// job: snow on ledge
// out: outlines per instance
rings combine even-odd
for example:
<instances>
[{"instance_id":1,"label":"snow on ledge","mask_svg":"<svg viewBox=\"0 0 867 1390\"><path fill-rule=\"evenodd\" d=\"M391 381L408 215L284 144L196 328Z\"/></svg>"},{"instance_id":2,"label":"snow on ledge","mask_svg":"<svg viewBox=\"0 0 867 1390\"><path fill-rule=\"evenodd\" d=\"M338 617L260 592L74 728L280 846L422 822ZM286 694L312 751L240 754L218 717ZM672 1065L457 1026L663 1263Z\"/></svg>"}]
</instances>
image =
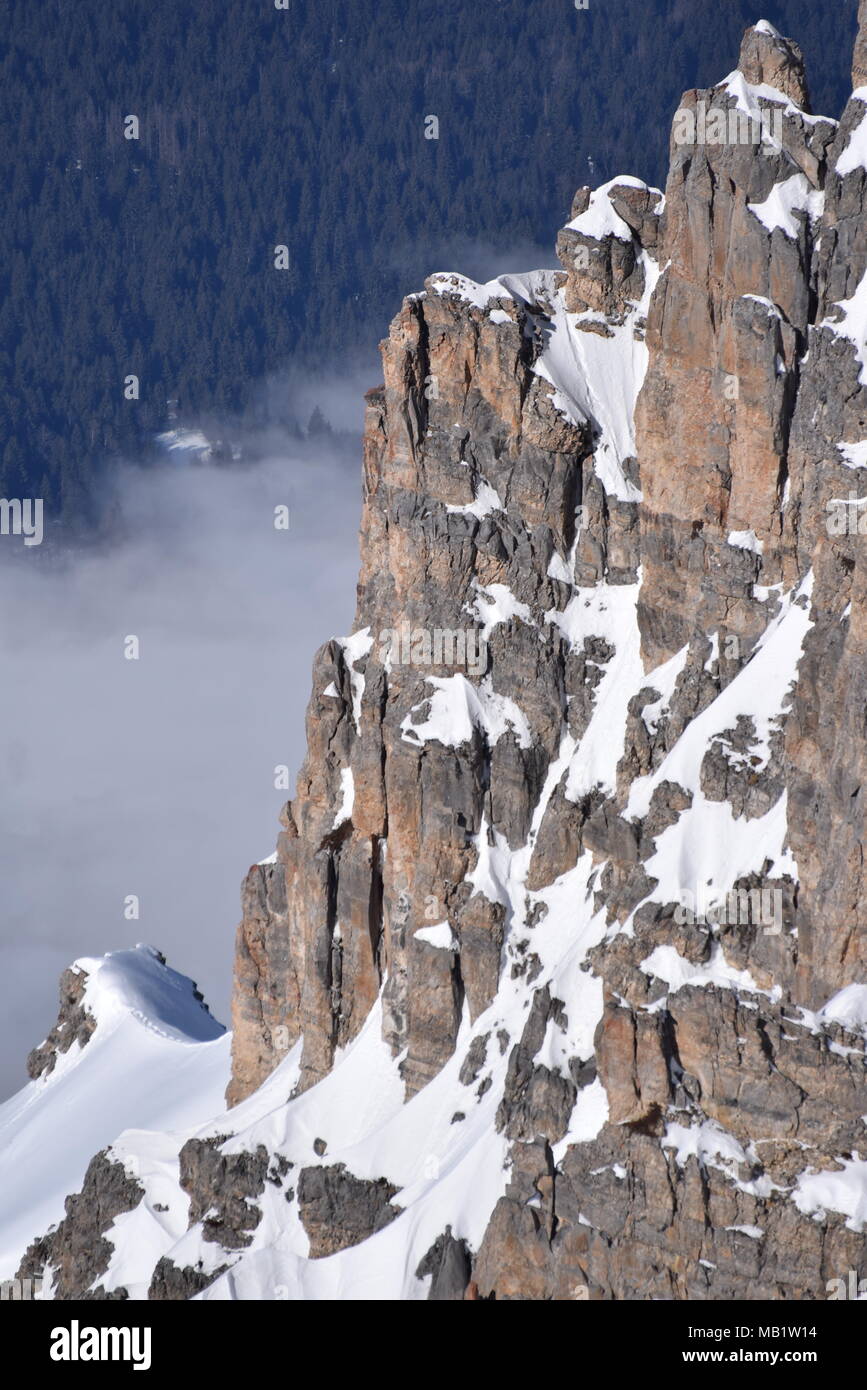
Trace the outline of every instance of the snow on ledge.
<instances>
[{"instance_id":1,"label":"snow on ledge","mask_svg":"<svg viewBox=\"0 0 867 1390\"><path fill-rule=\"evenodd\" d=\"M855 442L848 442L838 443L836 447L842 456L842 461L846 467L853 469L867 468L867 439Z\"/></svg>"},{"instance_id":2,"label":"snow on ledge","mask_svg":"<svg viewBox=\"0 0 867 1390\"><path fill-rule=\"evenodd\" d=\"M474 517L480 520L488 516L495 511L504 511L504 507L497 491L484 479L480 479L476 487L473 502L468 504L446 504L447 513Z\"/></svg>"},{"instance_id":3,"label":"snow on ledge","mask_svg":"<svg viewBox=\"0 0 867 1390\"><path fill-rule=\"evenodd\" d=\"M770 234L779 229L791 240L796 240L803 226L794 216L795 212L805 212L811 221L821 217L824 207L824 193L811 187L804 173L798 173L773 186L767 198L761 203L747 203L748 209L765 227Z\"/></svg>"},{"instance_id":4,"label":"snow on ledge","mask_svg":"<svg viewBox=\"0 0 867 1390\"><path fill-rule=\"evenodd\" d=\"M355 670L354 663L368 654L373 646L373 637L368 626L346 637L337 639L343 651L345 660L349 671L351 688L353 721L357 732L360 728L360 720L361 706L365 684L364 675Z\"/></svg>"},{"instance_id":5,"label":"snow on ledge","mask_svg":"<svg viewBox=\"0 0 867 1390\"><path fill-rule=\"evenodd\" d=\"M655 701L644 706L641 713L643 722L649 734L653 737L657 732L660 721L668 712L677 682L685 666L689 650L688 642L676 655L655 669L648 681L648 685L657 692L658 697Z\"/></svg>"},{"instance_id":6,"label":"snow on ledge","mask_svg":"<svg viewBox=\"0 0 867 1390\"><path fill-rule=\"evenodd\" d=\"M614 179L602 185L591 193L587 209L565 225L565 230L571 230L594 240L601 241L609 236L631 243L633 239L633 232L615 210L608 195L610 190L618 184L645 189L649 187L641 181L630 177Z\"/></svg>"},{"instance_id":7,"label":"snow on ledge","mask_svg":"<svg viewBox=\"0 0 867 1390\"><path fill-rule=\"evenodd\" d=\"M846 338L852 343L857 358L861 365L859 376L859 383L867 386L867 273L864 273L854 293L850 298L836 302L835 306L840 312L840 319L832 319L827 317L820 322L819 327L827 329L837 336Z\"/></svg>"},{"instance_id":8,"label":"snow on ledge","mask_svg":"<svg viewBox=\"0 0 867 1390\"><path fill-rule=\"evenodd\" d=\"M867 1226L867 1162L856 1152L853 1157L836 1159L842 1166L842 1170L816 1172L809 1169L800 1175L792 1194L793 1203L803 1214L812 1216L818 1221L824 1221L827 1209L847 1216L846 1226L850 1231L863 1232Z\"/></svg>"},{"instance_id":9,"label":"snow on ledge","mask_svg":"<svg viewBox=\"0 0 867 1390\"><path fill-rule=\"evenodd\" d=\"M747 1182L738 1179L738 1168L751 1165L748 1154L734 1136L713 1120L706 1120L698 1125L690 1126L675 1122L669 1123L660 1144L663 1149L674 1149L677 1166L683 1168L692 1156L700 1165L713 1167L725 1174L740 1191L758 1197L766 1197L776 1190L782 1190L766 1176Z\"/></svg>"},{"instance_id":10,"label":"snow on ledge","mask_svg":"<svg viewBox=\"0 0 867 1390\"><path fill-rule=\"evenodd\" d=\"M454 931L448 921L417 930L414 935L414 939L439 950L458 951L459 943Z\"/></svg>"},{"instance_id":11,"label":"snow on ledge","mask_svg":"<svg viewBox=\"0 0 867 1390\"><path fill-rule=\"evenodd\" d=\"M340 773L341 791L341 804L336 812L332 828L336 830L350 819L354 806L355 793L353 772L350 768L342 768Z\"/></svg>"},{"instance_id":12,"label":"snow on ledge","mask_svg":"<svg viewBox=\"0 0 867 1390\"><path fill-rule=\"evenodd\" d=\"M778 306L767 297L750 293L740 296L740 298L754 302L765 308L768 313L782 321L783 316Z\"/></svg>"},{"instance_id":13,"label":"snow on ledge","mask_svg":"<svg viewBox=\"0 0 867 1390\"><path fill-rule=\"evenodd\" d=\"M416 746L428 741L437 741L448 747L457 747L471 741L475 728L484 734L491 747L507 732L513 732L521 749L532 747L532 735L525 715L513 700L494 691L489 676L475 686L460 673L450 677L426 677L427 684L433 687L433 694L410 711L401 722L402 739ZM411 718L426 702L430 706L427 718L422 723L414 724Z\"/></svg>"},{"instance_id":14,"label":"snow on ledge","mask_svg":"<svg viewBox=\"0 0 867 1390\"><path fill-rule=\"evenodd\" d=\"M477 282L462 274L455 272L437 272L429 277L428 282L432 290L439 295L456 295L462 299L480 309L485 309L491 299L508 299L512 297L498 278L484 283Z\"/></svg>"},{"instance_id":15,"label":"snow on ledge","mask_svg":"<svg viewBox=\"0 0 867 1390\"><path fill-rule=\"evenodd\" d=\"M839 989L819 1010L810 1010L801 1005L797 1006L800 1015L799 1019L787 1018L787 1022L807 1029L814 1034L822 1033L829 1024L836 1024L855 1034L863 1032L867 1036L867 984L851 983Z\"/></svg>"},{"instance_id":16,"label":"snow on ledge","mask_svg":"<svg viewBox=\"0 0 867 1390\"><path fill-rule=\"evenodd\" d=\"M773 999L781 997L781 990L776 986L771 992L759 988L749 971L741 971L729 965L720 946L715 944L709 963L695 965L680 955L673 945L659 945L639 964L642 971L663 981L673 994L687 986L728 988L766 995Z\"/></svg>"},{"instance_id":17,"label":"snow on ledge","mask_svg":"<svg viewBox=\"0 0 867 1390\"><path fill-rule=\"evenodd\" d=\"M516 618L532 626L532 616L529 606L518 600L509 587L502 583L493 583L489 585L482 585L474 578L471 584L477 596L472 604L465 605L465 611L470 612L481 625L481 641L487 642L493 630L496 626L510 622Z\"/></svg>"},{"instance_id":18,"label":"snow on ledge","mask_svg":"<svg viewBox=\"0 0 867 1390\"><path fill-rule=\"evenodd\" d=\"M763 555L763 543L758 540L753 530L730 531L726 542L733 547L750 551L758 555Z\"/></svg>"},{"instance_id":19,"label":"snow on ledge","mask_svg":"<svg viewBox=\"0 0 867 1390\"><path fill-rule=\"evenodd\" d=\"M867 984L851 983L838 991L822 1008L820 1015L823 1020L838 1023L851 1031L867 1030Z\"/></svg>"},{"instance_id":20,"label":"snow on ledge","mask_svg":"<svg viewBox=\"0 0 867 1390\"><path fill-rule=\"evenodd\" d=\"M716 90L723 87L728 95L735 99L738 109L748 113L754 120L761 120L761 101L783 107L783 114L788 117L795 116L808 125L825 123L835 127L840 123L828 116L808 114L784 93L766 83L760 84L749 84L740 69L735 69L716 85ZM778 143L771 135L767 128L763 126L763 139L778 148Z\"/></svg>"},{"instance_id":21,"label":"snow on ledge","mask_svg":"<svg viewBox=\"0 0 867 1390\"><path fill-rule=\"evenodd\" d=\"M846 146L838 158L835 171L840 178L858 169L867 169L867 111L866 111L860 122L851 132ZM867 107L867 87L856 88L850 99L856 99Z\"/></svg>"},{"instance_id":22,"label":"snow on ledge","mask_svg":"<svg viewBox=\"0 0 867 1390\"><path fill-rule=\"evenodd\" d=\"M742 1234L752 1239L763 1239L764 1235L763 1229L754 1225L731 1225L724 1228L729 1232Z\"/></svg>"}]
</instances>

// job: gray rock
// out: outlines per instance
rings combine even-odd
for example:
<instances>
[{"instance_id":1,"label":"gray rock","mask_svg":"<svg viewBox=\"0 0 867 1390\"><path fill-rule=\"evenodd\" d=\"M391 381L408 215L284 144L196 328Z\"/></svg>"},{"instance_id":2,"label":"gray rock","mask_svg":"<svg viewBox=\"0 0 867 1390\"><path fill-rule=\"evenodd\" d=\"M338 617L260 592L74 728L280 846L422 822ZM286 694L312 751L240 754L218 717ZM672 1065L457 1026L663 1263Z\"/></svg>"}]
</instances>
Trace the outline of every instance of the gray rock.
<instances>
[{"instance_id":1,"label":"gray rock","mask_svg":"<svg viewBox=\"0 0 867 1390\"><path fill-rule=\"evenodd\" d=\"M398 1189L384 1179L370 1180L357 1178L347 1170L344 1163L330 1166L305 1168L301 1171L298 1186L298 1202L301 1221L310 1240L310 1257L317 1259L358 1244L388 1224L400 1214L400 1208L391 1204Z\"/></svg>"}]
</instances>

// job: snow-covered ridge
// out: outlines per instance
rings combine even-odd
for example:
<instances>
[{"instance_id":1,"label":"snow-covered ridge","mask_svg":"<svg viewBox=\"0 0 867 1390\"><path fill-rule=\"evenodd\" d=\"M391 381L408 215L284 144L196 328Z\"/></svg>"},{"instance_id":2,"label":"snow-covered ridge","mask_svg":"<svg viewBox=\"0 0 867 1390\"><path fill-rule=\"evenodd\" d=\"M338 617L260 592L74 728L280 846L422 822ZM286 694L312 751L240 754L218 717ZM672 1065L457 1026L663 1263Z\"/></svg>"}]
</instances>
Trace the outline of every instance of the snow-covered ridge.
<instances>
[{"instance_id":1,"label":"snow-covered ridge","mask_svg":"<svg viewBox=\"0 0 867 1390\"><path fill-rule=\"evenodd\" d=\"M98 958L79 958L73 968L86 974L85 1005L96 1020L98 1031L113 1028L129 1017L151 1031L180 1043L209 1042L222 1036L226 1030L211 1014L191 980L169 967L161 953L154 947L141 943L133 949L113 952Z\"/></svg>"},{"instance_id":2,"label":"snow-covered ridge","mask_svg":"<svg viewBox=\"0 0 867 1390\"><path fill-rule=\"evenodd\" d=\"M142 946L76 962L76 968L87 972L85 1003L97 1025L84 1048L76 1044L59 1058L52 1072L33 1081L0 1108L0 1189L3 1193L4 1220L0 1226L0 1278L12 1278L29 1243L63 1217L65 1196L80 1189L89 1160L130 1126L162 1132L199 1123L221 1110L228 1076L230 1035L208 1011L190 980L168 967L154 947Z\"/></svg>"},{"instance_id":3,"label":"snow-covered ridge","mask_svg":"<svg viewBox=\"0 0 867 1390\"><path fill-rule=\"evenodd\" d=\"M757 122L762 120L761 102L782 108L782 115L786 118L794 117L810 125L826 124L837 126L838 122L831 117L809 114L802 107L776 88L764 83L758 84L748 82L740 70L736 68L716 85L717 89L724 88L727 95L734 97L738 109L744 112ZM763 140L777 148L779 144L766 125L762 123Z\"/></svg>"},{"instance_id":4,"label":"snow-covered ridge","mask_svg":"<svg viewBox=\"0 0 867 1390\"><path fill-rule=\"evenodd\" d=\"M632 176L619 176L600 186L591 192L587 209L567 223L566 228L580 233L595 240L601 240L610 235L630 243L633 238L632 230L616 211L610 199L610 193L616 187L627 187L655 194L659 200L663 200L663 192Z\"/></svg>"}]
</instances>

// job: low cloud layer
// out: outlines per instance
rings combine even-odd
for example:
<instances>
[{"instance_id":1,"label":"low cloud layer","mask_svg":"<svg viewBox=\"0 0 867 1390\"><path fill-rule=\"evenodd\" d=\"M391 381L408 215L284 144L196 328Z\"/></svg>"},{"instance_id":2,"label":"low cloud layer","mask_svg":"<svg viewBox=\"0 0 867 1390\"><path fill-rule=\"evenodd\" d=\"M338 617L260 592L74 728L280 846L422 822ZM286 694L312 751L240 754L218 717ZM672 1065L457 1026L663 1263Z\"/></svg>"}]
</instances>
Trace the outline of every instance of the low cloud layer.
<instances>
[{"instance_id":1,"label":"low cloud layer","mask_svg":"<svg viewBox=\"0 0 867 1390\"><path fill-rule=\"evenodd\" d=\"M358 562L361 450L323 438L279 445L272 434L269 454L255 465L231 467L172 462L155 470L127 469L118 485L122 540L54 561L14 537L0 538L0 624L4 653L0 724L2 923L0 927L0 1097L23 1084L25 1057L57 1017L57 975L71 960L146 941L162 948L172 966L196 978L214 1012L227 1023L234 933L239 916L239 886L249 864L272 853L286 791L274 787L274 766L288 764L292 783L304 754L304 722L313 653L325 639L351 631ZM361 427L360 382L350 390L316 392L336 424ZM126 920L123 902L131 894L140 898L140 919ZM274 507L290 507L289 531L274 529ZM139 638L140 659L125 660L125 638Z\"/></svg>"},{"instance_id":2,"label":"low cloud layer","mask_svg":"<svg viewBox=\"0 0 867 1390\"><path fill-rule=\"evenodd\" d=\"M159 469L125 469L107 509L117 515L119 540L59 557L14 536L0 536L0 627L4 658L0 697L0 871L3 887L0 927L0 1100L26 1082L25 1058L57 1018L57 977L73 959L147 941L163 950L172 966L196 978L213 1011L227 1024L240 883L249 865L273 852L285 792L274 787L274 766L289 765L291 788L305 751L304 723L313 654L327 638L351 631L357 580L363 392L382 379L375 344L385 323L370 327L369 349L345 354L338 375L299 363L261 388L261 411L272 423L247 441L239 424L227 424L225 438L259 461L242 466L197 463L179 450ZM536 244L500 248L468 237L394 251L408 293L434 270L457 270L483 281L503 272L557 264L552 251ZM316 410L340 436L292 437ZM274 530L274 507L289 505L289 531ZM124 659L128 636L139 638L140 659ZM140 899L138 921L123 916L128 896ZM212 439L223 434L218 421L204 426Z\"/></svg>"}]
</instances>

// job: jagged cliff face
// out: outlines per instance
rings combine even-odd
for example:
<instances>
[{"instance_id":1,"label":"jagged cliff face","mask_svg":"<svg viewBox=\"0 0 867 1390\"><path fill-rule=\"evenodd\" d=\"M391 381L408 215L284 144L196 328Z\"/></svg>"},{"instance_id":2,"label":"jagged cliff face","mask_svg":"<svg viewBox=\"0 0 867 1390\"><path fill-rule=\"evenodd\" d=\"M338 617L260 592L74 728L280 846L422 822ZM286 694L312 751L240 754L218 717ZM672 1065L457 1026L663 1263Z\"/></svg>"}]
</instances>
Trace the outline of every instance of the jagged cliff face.
<instances>
[{"instance_id":1,"label":"jagged cliff face","mask_svg":"<svg viewBox=\"0 0 867 1390\"><path fill-rule=\"evenodd\" d=\"M662 254L670 263L652 307L648 331L652 360L638 409L642 487L642 555L645 577L638 608L645 658L651 665L690 642L691 655L700 656L702 634L719 634L719 680L724 686L751 658L768 624L767 590L781 584L786 592L812 572L812 621L786 733L782 774L790 798L789 843L799 867L798 948L784 982L803 1003L814 1004L865 970L865 939L860 919L863 810L859 790L863 735L849 690L860 688L858 574L863 565L858 534L828 534L832 498L847 498L853 482L851 459L837 446L865 434L861 362L835 321L843 317L838 305L854 295L865 271L864 166L850 152L866 106L854 96L840 125L809 115L800 53L790 42L751 30L744 40L739 73L711 92L686 95L685 107L704 106L707 132L717 111L759 114L766 132L759 146L673 143ZM771 101L758 83L787 95L787 104ZM735 557L729 539L733 533L743 547ZM851 598L852 613L839 621Z\"/></svg>"},{"instance_id":2,"label":"jagged cliff face","mask_svg":"<svg viewBox=\"0 0 867 1390\"><path fill-rule=\"evenodd\" d=\"M576 507L587 494L601 519L606 499L595 477L590 427L557 409L550 384L538 371L547 338L564 338L562 297L550 272L478 288L456 277L437 277L405 304L384 347L385 387L368 395L357 636L325 647L317 658L308 728L309 752L274 865L254 868L250 887L257 902L269 879L289 915L254 915L240 929L233 1100L250 1089L275 1063L274 1028L285 1027L280 1042L303 1036L302 1085L312 1084L328 1072L336 1047L351 1042L383 986L385 1036L394 1052L408 1050L403 1069L409 1095L425 1085L453 1052L465 1001L472 1020L485 1011L498 991L508 904L501 892L475 891L469 876L490 847L502 856L525 846L547 774L560 749L568 700L584 686L584 656L544 614L568 602ZM272 1011L259 1010L259 980L247 965L262 937L267 964L288 954L289 989L280 982ZM601 579L609 535L605 525L581 544L583 567ZM459 953L415 939L417 931L447 922L461 942ZM454 633L470 659L456 670L451 651L436 652L437 634Z\"/></svg>"},{"instance_id":3,"label":"jagged cliff face","mask_svg":"<svg viewBox=\"0 0 867 1390\"><path fill-rule=\"evenodd\" d=\"M545 783L565 744L585 733L607 649L602 628L587 648L568 631L579 622L573 582L635 585L638 548L636 465L630 415L647 357L642 327L657 268L647 248L656 246L660 193L627 179L600 193L578 195L579 213L560 238L567 276L542 271L478 286L457 275L434 277L404 304L383 347L385 386L367 394L359 598L355 636L327 644L317 656L308 725L308 754L295 801L287 806L275 864L255 866L244 889L248 905L239 935L232 1101L260 1082L290 1041L303 1036L302 1084L311 1085L328 1071L336 1048L351 1041L384 986L385 1035L394 1052L408 1049L403 1069L409 1095L429 1081L453 1052L465 1000L473 1021L490 1005L499 987L506 922L512 907L504 886L485 892L471 880L480 863L524 850L532 882L550 882L553 825L534 856L528 837L555 790ZM415 939L417 931L446 921L461 943L457 953ZM563 824L557 865L571 868L576 844ZM566 307L581 310L575 332ZM591 374L608 394L596 400Z\"/></svg>"},{"instance_id":4,"label":"jagged cliff face","mask_svg":"<svg viewBox=\"0 0 867 1390\"><path fill-rule=\"evenodd\" d=\"M687 93L675 118L665 195L632 177L578 193L557 245L563 271L504 276L486 285L437 274L404 303L383 346L384 385L367 394L360 580L354 634L318 652L307 724L308 755L273 858L249 871L238 938L230 1109L179 1150L190 1231L164 1243L150 1296L345 1297L655 1298L817 1298L850 1268L865 1275L867 938L862 918L867 650L863 508L838 503L867 493L867 89L855 92L840 123L811 114L798 47L763 23L746 32L738 69L713 90ZM867 81L867 12L863 3L853 81ZM50 1258L69 1267L63 1231ZM122 1259L102 1289L122 1286Z\"/></svg>"}]
</instances>

